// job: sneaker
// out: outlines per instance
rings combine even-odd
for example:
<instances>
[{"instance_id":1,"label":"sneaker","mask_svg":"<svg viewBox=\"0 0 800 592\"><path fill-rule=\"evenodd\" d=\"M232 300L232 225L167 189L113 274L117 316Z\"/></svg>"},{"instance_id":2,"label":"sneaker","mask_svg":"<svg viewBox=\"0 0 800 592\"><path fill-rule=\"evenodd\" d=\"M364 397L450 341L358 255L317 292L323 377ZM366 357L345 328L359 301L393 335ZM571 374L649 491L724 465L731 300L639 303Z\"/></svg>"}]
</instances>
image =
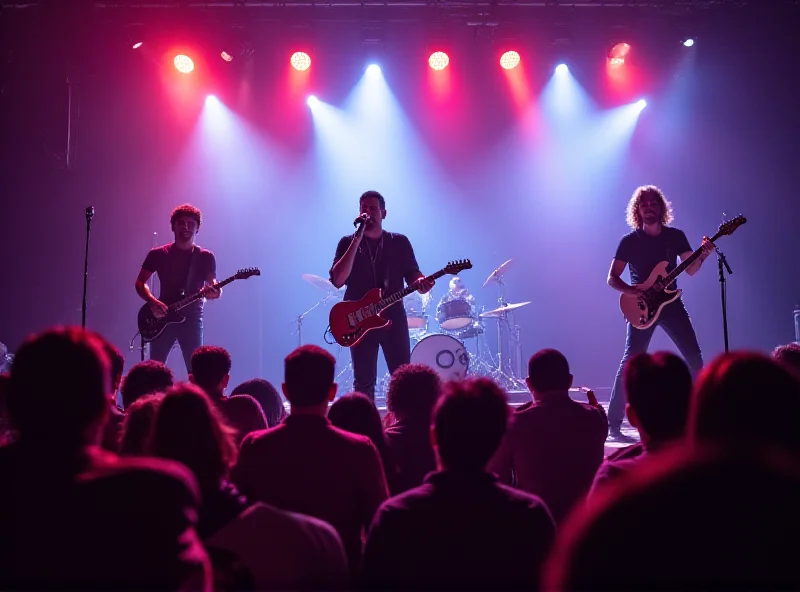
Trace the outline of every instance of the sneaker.
<instances>
[{"instance_id":1,"label":"sneaker","mask_svg":"<svg viewBox=\"0 0 800 592\"><path fill-rule=\"evenodd\" d=\"M609 427L607 441L622 443L635 443L638 441L637 439L622 433L621 428L615 428Z\"/></svg>"}]
</instances>

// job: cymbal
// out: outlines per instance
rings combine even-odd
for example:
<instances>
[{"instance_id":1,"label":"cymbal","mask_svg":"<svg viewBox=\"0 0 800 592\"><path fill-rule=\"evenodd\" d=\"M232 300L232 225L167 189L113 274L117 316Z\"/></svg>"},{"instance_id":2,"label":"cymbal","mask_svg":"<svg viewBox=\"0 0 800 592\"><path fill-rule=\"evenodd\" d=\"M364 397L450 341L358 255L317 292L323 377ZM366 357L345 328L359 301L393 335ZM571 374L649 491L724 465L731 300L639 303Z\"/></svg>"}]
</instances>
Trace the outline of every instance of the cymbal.
<instances>
[{"instance_id":1,"label":"cymbal","mask_svg":"<svg viewBox=\"0 0 800 592\"><path fill-rule=\"evenodd\" d=\"M504 275L509 269L512 265L513 259L509 259L492 272L483 285L485 288L491 281L496 281Z\"/></svg>"},{"instance_id":2,"label":"cymbal","mask_svg":"<svg viewBox=\"0 0 800 592\"><path fill-rule=\"evenodd\" d=\"M504 314L527 305L531 303L531 301L525 301L527 302L514 303L499 307L493 310L484 312L478 315L481 318L485 318L500 317Z\"/></svg>"},{"instance_id":3,"label":"cymbal","mask_svg":"<svg viewBox=\"0 0 800 592\"><path fill-rule=\"evenodd\" d=\"M302 279L313 286L323 291L327 292L334 293L339 291L329 280L316 275L310 274L302 274Z\"/></svg>"}]
</instances>

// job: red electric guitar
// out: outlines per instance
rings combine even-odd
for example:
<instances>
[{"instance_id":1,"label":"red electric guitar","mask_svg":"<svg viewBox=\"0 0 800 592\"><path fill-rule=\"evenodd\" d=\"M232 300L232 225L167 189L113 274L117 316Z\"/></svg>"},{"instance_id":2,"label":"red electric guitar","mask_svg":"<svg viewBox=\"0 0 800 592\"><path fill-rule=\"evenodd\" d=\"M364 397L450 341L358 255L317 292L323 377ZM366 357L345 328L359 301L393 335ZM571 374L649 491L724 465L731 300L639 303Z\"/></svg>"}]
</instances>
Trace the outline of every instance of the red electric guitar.
<instances>
[{"instance_id":1,"label":"red electric guitar","mask_svg":"<svg viewBox=\"0 0 800 592\"><path fill-rule=\"evenodd\" d=\"M416 287L410 286L384 298L380 288L374 288L358 301L346 301L338 303L332 307L329 317L330 331L337 343L344 347L351 347L359 343L369 331L388 327L392 322L381 315L382 311L399 302L406 296L416 291ZM473 268L469 260L450 261L444 268L425 278L430 281L435 280L445 275L456 275L464 270Z\"/></svg>"}]
</instances>

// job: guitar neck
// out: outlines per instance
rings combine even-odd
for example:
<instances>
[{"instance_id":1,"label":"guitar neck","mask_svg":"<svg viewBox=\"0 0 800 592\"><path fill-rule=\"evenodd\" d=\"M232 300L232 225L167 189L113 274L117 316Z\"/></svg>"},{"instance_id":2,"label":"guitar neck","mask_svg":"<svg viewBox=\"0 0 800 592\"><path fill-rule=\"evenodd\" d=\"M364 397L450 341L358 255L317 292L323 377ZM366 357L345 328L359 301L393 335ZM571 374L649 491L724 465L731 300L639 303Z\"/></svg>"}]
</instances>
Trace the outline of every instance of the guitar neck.
<instances>
[{"instance_id":1,"label":"guitar neck","mask_svg":"<svg viewBox=\"0 0 800 592\"><path fill-rule=\"evenodd\" d=\"M688 258L683 261L671 272L666 277L662 282L664 286L668 286L682 273L700 257L702 253L703 247L701 246L692 253ZM712 243L717 240L724 233L718 232L710 239Z\"/></svg>"},{"instance_id":2,"label":"guitar neck","mask_svg":"<svg viewBox=\"0 0 800 592\"><path fill-rule=\"evenodd\" d=\"M416 291L416 287L409 286L404 289L394 293L384 298L378 302L378 310L379 312L384 309L401 300L406 296ZM435 280L445 275L446 273L445 269L442 269L425 278L426 280L431 281Z\"/></svg>"},{"instance_id":3,"label":"guitar neck","mask_svg":"<svg viewBox=\"0 0 800 592\"><path fill-rule=\"evenodd\" d=\"M191 295L173 304L168 307L169 312L173 313L177 312L203 297L206 288L204 288ZM237 278L234 275L216 284L216 288L220 289L226 285L232 282Z\"/></svg>"}]
</instances>

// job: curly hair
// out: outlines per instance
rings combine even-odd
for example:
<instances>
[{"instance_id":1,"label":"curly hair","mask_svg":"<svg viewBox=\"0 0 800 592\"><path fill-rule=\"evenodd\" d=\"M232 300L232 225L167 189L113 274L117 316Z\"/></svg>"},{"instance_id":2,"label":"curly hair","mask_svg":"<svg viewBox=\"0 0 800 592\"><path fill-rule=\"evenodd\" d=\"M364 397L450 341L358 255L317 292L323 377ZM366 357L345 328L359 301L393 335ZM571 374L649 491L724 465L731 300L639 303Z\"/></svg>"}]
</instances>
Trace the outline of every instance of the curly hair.
<instances>
[{"instance_id":1,"label":"curly hair","mask_svg":"<svg viewBox=\"0 0 800 592\"><path fill-rule=\"evenodd\" d=\"M674 218L672 208L672 204L665 198L664 194L657 186L651 185L639 186L634 192L627 206L626 213L626 220L628 225L634 230L641 229L644 224L638 209L642 199L645 197L655 197L659 199L661 203L661 223L664 225L670 224Z\"/></svg>"},{"instance_id":2,"label":"curly hair","mask_svg":"<svg viewBox=\"0 0 800 592\"><path fill-rule=\"evenodd\" d=\"M197 208L187 203L185 203L175 208L172 212L170 218L170 225L174 226L175 222L178 218L183 216L192 218L196 220L198 229L200 227L202 218L201 211Z\"/></svg>"},{"instance_id":3,"label":"curly hair","mask_svg":"<svg viewBox=\"0 0 800 592\"><path fill-rule=\"evenodd\" d=\"M429 366L421 364L404 364L395 370L391 378L386 396L387 408L395 417L399 416L419 419L424 422L428 422L433 408L441 393L442 385L439 375Z\"/></svg>"}]
</instances>

